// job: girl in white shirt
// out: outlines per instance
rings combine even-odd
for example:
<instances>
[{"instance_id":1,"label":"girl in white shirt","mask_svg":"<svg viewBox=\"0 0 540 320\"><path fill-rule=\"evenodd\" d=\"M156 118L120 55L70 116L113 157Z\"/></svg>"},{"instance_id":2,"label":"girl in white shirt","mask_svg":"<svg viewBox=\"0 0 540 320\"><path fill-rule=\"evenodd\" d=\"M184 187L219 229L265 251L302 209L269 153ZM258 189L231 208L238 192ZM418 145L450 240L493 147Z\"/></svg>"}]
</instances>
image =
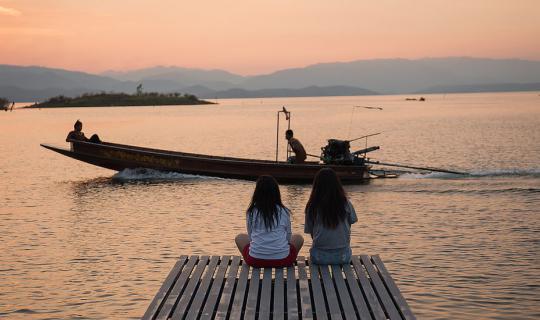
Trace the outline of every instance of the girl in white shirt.
<instances>
[{"instance_id":1,"label":"girl in white shirt","mask_svg":"<svg viewBox=\"0 0 540 320\"><path fill-rule=\"evenodd\" d=\"M246 212L246 220L247 234L240 234L236 236L235 241L238 248L247 264L254 267L283 267L292 265L296 259L297 255L303 244L303 237L298 234L292 234L290 218L291 213L282 203L278 184L272 176L265 175L258 178L254 192L249 206Z\"/></svg>"}]
</instances>

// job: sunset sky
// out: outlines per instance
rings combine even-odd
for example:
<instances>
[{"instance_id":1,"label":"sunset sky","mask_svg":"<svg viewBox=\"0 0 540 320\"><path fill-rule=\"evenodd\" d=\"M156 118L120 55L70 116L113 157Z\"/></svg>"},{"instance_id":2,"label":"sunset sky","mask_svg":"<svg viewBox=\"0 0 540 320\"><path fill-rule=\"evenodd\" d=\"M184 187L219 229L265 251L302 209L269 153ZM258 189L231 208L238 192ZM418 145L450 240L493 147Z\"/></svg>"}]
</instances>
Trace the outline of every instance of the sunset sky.
<instances>
[{"instance_id":1,"label":"sunset sky","mask_svg":"<svg viewBox=\"0 0 540 320\"><path fill-rule=\"evenodd\" d=\"M334 0L205 0L189 1L165 0L0 0L0 64L37 65L95 72L141 68L159 65L171 65L207 69L218 68L245 75L271 72L279 69L304 66L315 63L380 58L411 58L461 56L502 58L518 58L540 60L540 0Z\"/></svg>"}]
</instances>

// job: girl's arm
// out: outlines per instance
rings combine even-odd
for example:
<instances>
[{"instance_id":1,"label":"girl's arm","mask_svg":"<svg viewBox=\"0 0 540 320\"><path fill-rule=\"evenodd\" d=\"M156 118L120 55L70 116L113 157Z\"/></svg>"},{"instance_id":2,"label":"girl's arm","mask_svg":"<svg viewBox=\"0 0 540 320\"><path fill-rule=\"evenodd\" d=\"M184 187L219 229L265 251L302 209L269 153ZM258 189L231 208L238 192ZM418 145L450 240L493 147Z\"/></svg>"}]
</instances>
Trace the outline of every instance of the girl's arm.
<instances>
[{"instance_id":1,"label":"girl's arm","mask_svg":"<svg viewBox=\"0 0 540 320\"><path fill-rule=\"evenodd\" d=\"M246 215L246 226L247 232L250 242L251 242L252 223L250 223L250 215L252 215L248 212Z\"/></svg>"},{"instance_id":2,"label":"girl's arm","mask_svg":"<svg viewBox=\"0 0 540 320\"><path fill-rule=\"evenodd\" d=\"M306 233L310 234L313 239L312 231L313 233L313 222L308 213L306 211L305 214L305 220L304 229L304 233Z\"/></svg>"},{"instance_id":3,"label":"girl's arm","mask_svg":"<svg viewBox=\"0 0 540 320\"><path fill-rule=\"evenodd\" d=\"M290 242L292 235L292 229L291 225L290 212L289 213L287 216L286 223L287 237L287 241Z\"/></svg>"},{"instance_id":4,"label":"girl's arm","mask_svg":"<svg viewBox=\"0 0 540 320\"><path fill-rule=\"evenodd\" d=\"M348 210L346 211L349 211L349 223L352 224L356 223L358 220L355 210L352 204L349 200L347 200Z\"/></svg>"}]
</instances>

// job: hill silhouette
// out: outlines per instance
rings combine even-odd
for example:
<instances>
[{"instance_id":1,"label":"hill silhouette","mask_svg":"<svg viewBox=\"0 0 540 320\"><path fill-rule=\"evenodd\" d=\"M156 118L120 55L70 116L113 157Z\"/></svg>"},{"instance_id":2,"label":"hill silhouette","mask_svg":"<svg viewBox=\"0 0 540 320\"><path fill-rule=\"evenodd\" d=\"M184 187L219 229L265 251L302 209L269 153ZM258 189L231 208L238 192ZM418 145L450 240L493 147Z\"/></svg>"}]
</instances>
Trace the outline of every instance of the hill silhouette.
<instances>
[{"instance_id":1,"label":"hill silhouette","mask_svg":"<svg viewBox=\"0 0 540 320\"><path fill-rule=\"evenodd\" d=\"M308 95L321 96L336 95L385 94L445 92L469 92L539 90L540 76L540 61L513 59L493 59L454 57L455 58L395 59L361 60L349 62L323 63L299 68L286 69L268 74L252 76L241 76L222 70L208 70L161 66L124 72L110 71L97 75L81 72L41 67L29 67L0 65L0 95L16 101L41 101L55 95L74 96L89 92L112 92L133 93L138 84L142 83L147 90L163 93L176 92L195 94L203 98L225 97L230 98L263 97L291 97Z\"/></svg>"}]
</instances>

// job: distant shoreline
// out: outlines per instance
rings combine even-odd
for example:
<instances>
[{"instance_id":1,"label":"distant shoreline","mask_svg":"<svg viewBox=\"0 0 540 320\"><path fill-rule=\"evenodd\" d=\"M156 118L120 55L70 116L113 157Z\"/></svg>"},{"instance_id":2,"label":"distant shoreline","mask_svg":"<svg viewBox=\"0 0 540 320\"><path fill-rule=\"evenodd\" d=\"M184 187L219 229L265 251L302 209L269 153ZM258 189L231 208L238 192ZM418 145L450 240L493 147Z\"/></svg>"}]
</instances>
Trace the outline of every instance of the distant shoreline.
<instances>
[{"instance_id":1,"label":"distant shoreline","mask_svg":"<svg viewBox=\"0 0 540 320\"><path fill-rule=\"evenodd\" d=\"M47 108L75 108L98 107L127 107L148 106L199 105L214 104L216 103L198 99L195 95L187 94L182 95L177 93L166 94L154 93L141 93L132 95L121 93L101 93L97 94L86 94L73 98L62 96L53 97L43 102L22 107L26 109Z\"/></svg>"},{"instance_id":2,"label":"distant shoreline","mask_svg":"<svg viewBox=\"0 0 540 320\"><path fill-rule=\"evenodd\" d=\"M416 92L402 93L367 92L359 93L342 92L342 94L318 94L294 95L290 94L278 95L217 95L205 97L201 99L198 98L198 102L179 102L163 101L141 102L138 104L105 104L83 105L45 105L44 103L24 101L18 101L18 103L28 103L28 105L20 108L21 109L46 108L65 108L88 107L126 107L149 106L160 106L191 105L215 104L217 103L205 100L206 99L214 100L219 99L254 99L289 98L306 98L310 97L319 98L333 97L356 96L409 96L439 94L462 94L493 93L504 93L535 92L540 91L540 84L538 87L526 88L517 88L514 90L498 90L491 88L493 90L451 90L453 89L444 90L437 88L430 90L424 90Z\"/></svg>"},{"instance_id":3,"label":"distant shoreline","mask_svg":"<svg viewBox=\"0 0 540 320\"><path fill-rule=\"evenodd\" d=\"M305 98L323 98L346 97L364 97L401 96L405 102L405 98L419 98L423 95L426 99L433 96L440 95L471 95L478 94L506 94L513 93L532 94L540 96L539 90L533 90L527 91L493 91L471 92L440 92L418 93L405 93L364 95L351 95L329 96L305 96L283 97L258 97L236 98L212 98L212 100L216 99L216 102L206 101L208 105L219 104L218 100L250 100L283 99L288 98L292 99ZM92 107L96 108L113 107L145 107L162 106L166 107L170 106L172 107L180 104L157 104L155 105L115 105L111 106L107 105L85 106L66 106L44 107L43 108L57 109L66 108L88 108ZM28 109L41 109L36 102L28 101L16 102L19 106L15 108L21 110ZM181 104L184 105L192 105L190 104ZM200 103L194 105L201 105Z\"/></svg>"}]
</instances>

